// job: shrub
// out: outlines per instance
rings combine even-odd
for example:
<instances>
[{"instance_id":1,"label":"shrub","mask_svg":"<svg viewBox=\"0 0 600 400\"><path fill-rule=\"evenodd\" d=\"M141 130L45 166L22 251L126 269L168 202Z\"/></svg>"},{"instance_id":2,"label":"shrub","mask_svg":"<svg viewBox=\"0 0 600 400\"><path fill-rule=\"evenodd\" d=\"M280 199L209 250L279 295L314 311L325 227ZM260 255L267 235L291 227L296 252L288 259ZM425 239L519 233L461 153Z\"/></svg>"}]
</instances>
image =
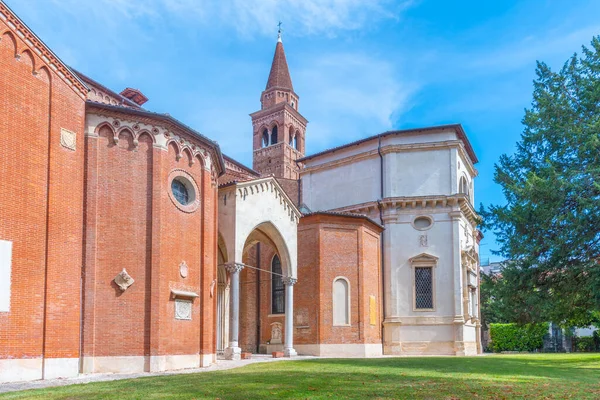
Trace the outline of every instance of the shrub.
<instances>
[{"instance_id":1,"label":"shrub","mask_svg":"<svg viewBox=\"0 0 600 400\"><path fill-rule=\"evenodd\" d=\"M532 351L543 348L543 337L548 333L549 323L520 325L512 323L509 324L490 324L491 345L493 352L512 351Z\"/></svg>"},{"instance_id":2,"label":"shrub","mask_svg":"<svg viewBox=\"0 0 600 400\"><path fill-rule=\"evenodd\" d=\"M596 344L594 338L595 337L576 337L574 343L575 351L580 352L589 352L596 351Z\"/></svg>"}]
</instances>

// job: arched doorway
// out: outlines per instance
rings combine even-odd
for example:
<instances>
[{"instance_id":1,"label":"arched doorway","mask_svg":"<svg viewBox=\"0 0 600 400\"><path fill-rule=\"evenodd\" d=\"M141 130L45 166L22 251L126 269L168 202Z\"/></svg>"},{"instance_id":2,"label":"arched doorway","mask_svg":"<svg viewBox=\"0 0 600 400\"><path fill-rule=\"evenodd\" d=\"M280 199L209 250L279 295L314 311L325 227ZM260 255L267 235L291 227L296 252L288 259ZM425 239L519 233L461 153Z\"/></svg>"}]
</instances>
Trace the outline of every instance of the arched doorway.
<instances>
[{"instance_id":1,"label":"arched doorway","mask_svg":"<svg viewBox=\"0 0 600 400\"><path fill-rule=\"evenodd\" d=\"M220 238L224 244L219 248L223 255L219 265L227 274L219 274L220 291L223 295L222 307L218 309L218 339L217 348L222 347L227 336L229 345L222 351L227 359L239 359L241 354L240 339L240 331L246 339L245 350L256 351L264 339L265 326L260 326L261 316L256 317L248 314L248 310L252 304L248 303L249 293L256 299L255 310L259 313L263 306L259 297L265 293L264 283L268 282L270 289L272 272L266 261L271 262L273 257L277 255L281 272L281 278L285 286L285 312L279 316L281 328L274 324L273 333L278 334L285 333L283 348L285 356L291 356L297 354L293 348L293 288L297 275L297 229L300 213L274 178L270 177L226 186L220 189L219 225ZM228 301L229 306L228 327L225 323L226 313L223 308ZM241 293L245 294L244 303L240 305ZM251 335L255 338L253 342L248 339ZM250 290L250 285L254 285L254 289Z\"/></svg>"}]
</instances>

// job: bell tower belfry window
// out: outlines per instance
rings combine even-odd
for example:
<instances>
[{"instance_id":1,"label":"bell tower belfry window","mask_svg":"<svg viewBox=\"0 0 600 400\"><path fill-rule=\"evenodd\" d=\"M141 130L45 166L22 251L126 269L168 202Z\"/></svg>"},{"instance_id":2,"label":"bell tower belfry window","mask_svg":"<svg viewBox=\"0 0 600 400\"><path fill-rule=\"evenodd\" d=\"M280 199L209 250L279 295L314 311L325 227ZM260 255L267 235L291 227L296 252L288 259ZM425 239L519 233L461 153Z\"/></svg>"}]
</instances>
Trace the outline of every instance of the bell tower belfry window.
<instances>
[{"instance_id":1,"label":"bell tower belfry window","mask_svg":"<svg viewBox=\"0 0 600 400\"><path fill-rule=\"evenodd\" d=\"M299 168L295 161L305 156L305 136L307 120L299 112L299 97L294 91L281 38L281 27L280 27L274 55L271 68L265 90L261 94L261 109L251 114L253 129L253 169L265 175L273 175L278 178L299 179Z\"/></svg>"}]
</instances>

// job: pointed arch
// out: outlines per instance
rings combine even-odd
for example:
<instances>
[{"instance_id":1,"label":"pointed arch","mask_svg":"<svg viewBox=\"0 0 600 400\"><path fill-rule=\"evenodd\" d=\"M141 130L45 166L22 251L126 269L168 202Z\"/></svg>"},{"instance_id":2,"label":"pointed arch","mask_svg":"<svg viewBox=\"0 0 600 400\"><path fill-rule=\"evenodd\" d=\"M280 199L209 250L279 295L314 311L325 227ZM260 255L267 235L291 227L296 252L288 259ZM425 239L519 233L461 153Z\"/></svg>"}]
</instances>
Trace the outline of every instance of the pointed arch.
<instances>
[{"instance_id":1,"label":"pointed arch","mask_svg":"<svg viewBox=\"0 0 600 400\"><path fill-rule=\"evenodd\" d=\"M50 72L46 66L41 66L37 72L37 75L40 79L46 83L50 84L52 76Z\"/></svg>"},{"instance_id":2,"label":"pointed arch","mask_svg":"<svg viewBox=\"0 0 600 400\"><path fill-rule=\"evenodd\" d=\"M181 153L180 152L181 150L179 145L176 140L172 139L168 141L167 145L168 153L173 156L177 158L179 157Z\"/></svg>"},{"instance_id":3,"label":"pointed arch","mask_svg":"<svg viewBox=\"0 0 600 400\"><path fill-rule=\"evenodd\" d=\"M184 155L185 154L187 161L188 164L191 165L193 164L193 158L192 151L187 146L182 149L182 155Z\"/></svg>"},{"instance_id":4,"label":"pointed arch","mask_svg":"<svg viewBox=\"0 0 600 400\"><path fill-rule=\"evenodd\" d=\"M27 49L20 53L21 58L21 62L23 62L31 67L31 73L35 73L36 70L35 63L36 65L35 58L31 52L31 51L27 50Z\"/></svg>"},{"instance_id":5,"label":"pointed arch","mask_svg":"<svg viewBox=\"0 0 600 400\"><path fill-rule=\"evenodd\" d=\"M14 36L10 31L5 31L0 38L0 48L6 46L7 46L9 50L14 55L12 56L16 58L18 53L16 40Z\"/></svg>"}]
</instances>

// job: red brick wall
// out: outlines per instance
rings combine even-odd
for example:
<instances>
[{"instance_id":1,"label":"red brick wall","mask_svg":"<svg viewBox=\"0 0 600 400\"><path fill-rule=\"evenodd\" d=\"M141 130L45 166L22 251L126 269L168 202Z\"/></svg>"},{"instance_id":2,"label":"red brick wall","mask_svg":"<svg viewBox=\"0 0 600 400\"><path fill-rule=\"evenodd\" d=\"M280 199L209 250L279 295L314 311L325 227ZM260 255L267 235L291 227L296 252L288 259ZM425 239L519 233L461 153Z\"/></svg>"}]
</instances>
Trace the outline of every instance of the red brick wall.
<instances>
[{"instance_id":1,"label":"red brick wall","mask_svg":"<svg viewBox=\"0 0 600 400\"><path fill-rule=\"evenodd\" d=\"M86 354L95 356L134 355L144 355L149 345L147 335L142 334L146 331L146 320L150 310L149 296L151 249L152 183L152 140L146 133L139 138L139 147L135 149L130 131L121 131L118 143L114 142L112 128L105 126L100 129L98 139L89 139L88 159L96 158L97 169L88 168L88 182L95 181L97 185L88 187L88 200L96 196L97 207L90 216L96 222L95 237L96 253L90 256L95 257L95 266L86 266L86 278L94 279L94 283L86 287L86 299L91 300L86 309L85 328L89 338L93 337L93 343L85 343ZM125 268L136 282L123 293L112 279ZM88 354L88 344L94 346L93 352Z\"/></svg>"},{"instance_id":2,"label":"red brick wall","mask_svg":"<svg viewBox=\"0 0 600 400\"><path fill-rule=\"evenodd\" d=\"M313 215L300 219L298 242L299 256L298 275L298 282L295 287L295 343L304 344L380 343L381 317L379 309L381 296L379 241L380 228L366 220L341 216L321 215ZM335 277L345 277L350 283L350 326L333 326L332 294ZM376 297L377 308L376 325L370 325L369 299L371 295Z\"/></svg>"},{"instance_id":3,"label":"red brick wall","mask_svg":"<svg viewBox=\"0 0 600 400\"><path fill-rule=\"evenodd\" d=\"M0 170L3 178L0 187L0 239L13 241L11 301L11 310L7 313L0 313L0 358L47 357L79 357L79 333L82 224L83 148L84 100L41 60L23 40L10 32L9 27L0 21L0 135ZM67 150L60 145L60 131L62 127L76 133L77 151Z\"/></svg>"},{"instance_id":4,"label":"red brick wall","mask_svg":"<svg viewBox=\"0 0 600 400\"><path fill-rule=\"evenodd\" d=\"M84 354L99 356L205 354L214 354L214 316L216 305L210 292L211 285L216 276L216 239L215 235L216 193L209 171L205 170L199 157L194 159L186 150L178 160L179 149L172 142L167 150L153 149L151 136L144 134L140 136L137 149L130 134L121 133L117 145L112 141L113 129L107 125L99 130L100 139L89 139L87 220L91 222L87 226L90 242L86 248L89 254L86 265L86 312ZM189 174L199 189L200 206L194 212L185 212L176 207L169 195L169 173L174 170L180 170ZM200 294L193 302L192 320L175 320L175 302L171 294L171 288ZM136 281L125 292L121 292L112 280L124 267ZM186 278L181 276L179 266L183 261L188 265L189 273Z\"/></svg>"}]
</instances>

